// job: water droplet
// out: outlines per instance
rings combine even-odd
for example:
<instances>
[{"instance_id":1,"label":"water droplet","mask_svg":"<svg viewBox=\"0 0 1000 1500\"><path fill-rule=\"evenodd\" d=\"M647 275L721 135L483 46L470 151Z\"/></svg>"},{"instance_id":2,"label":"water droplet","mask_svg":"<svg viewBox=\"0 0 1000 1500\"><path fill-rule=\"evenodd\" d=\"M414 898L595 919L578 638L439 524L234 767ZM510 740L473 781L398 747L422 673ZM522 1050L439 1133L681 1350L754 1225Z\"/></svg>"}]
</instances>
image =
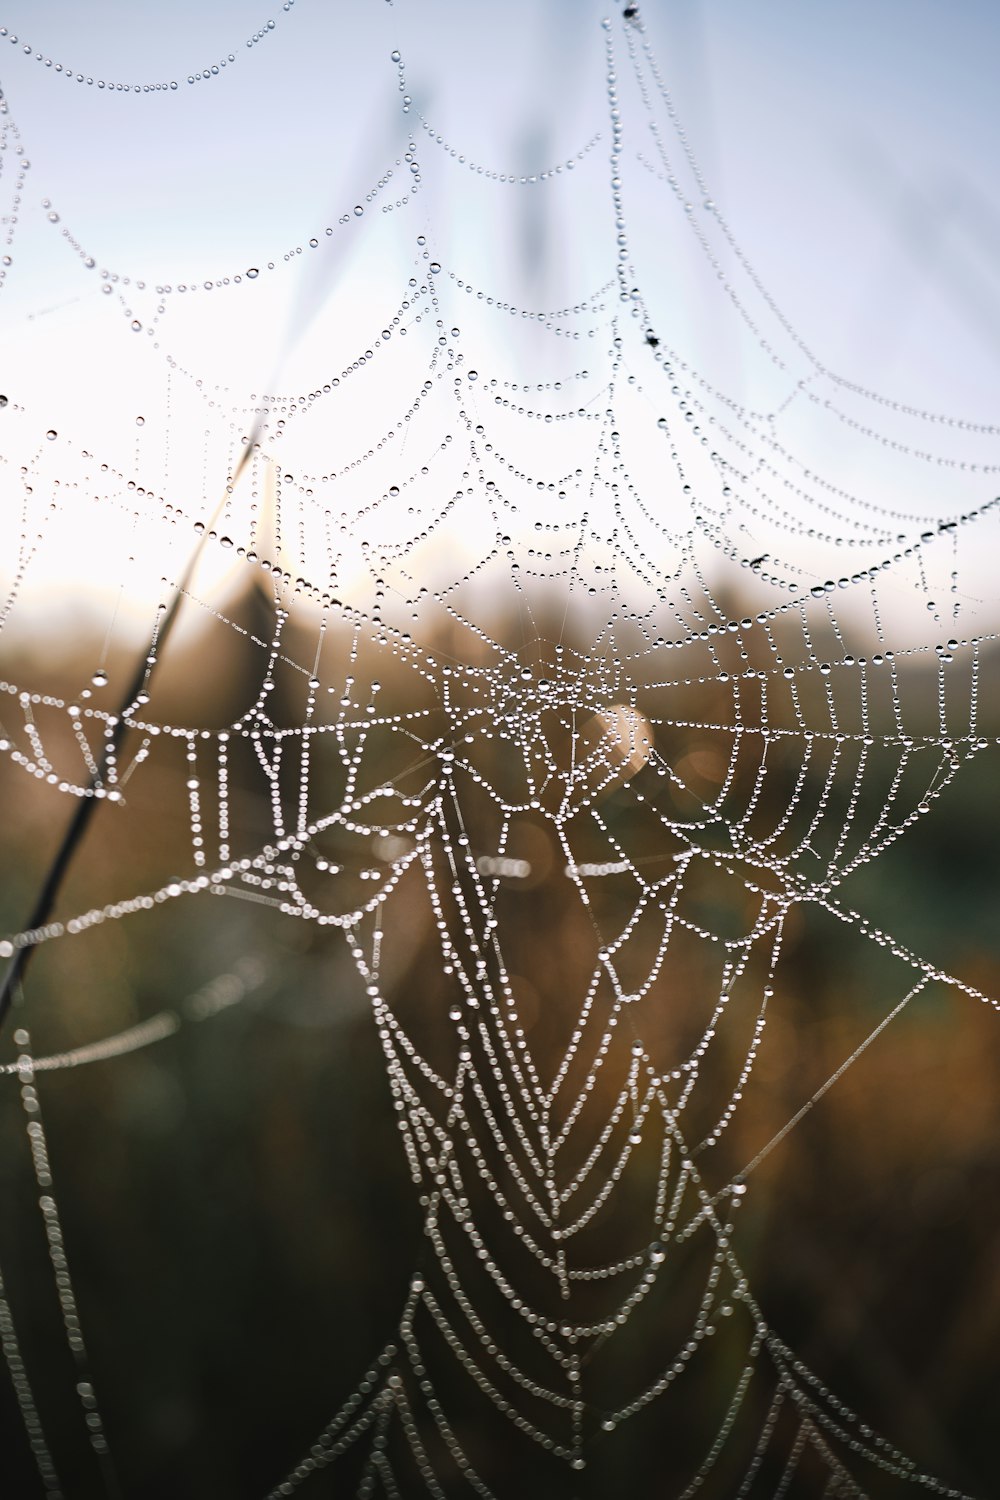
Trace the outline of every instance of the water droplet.
<instances>
[{"instance_id":1,"label":"water droplet","mask_svg":"<svg viewBox=\"0 0 1000 1500\"><path fill-rule=\"evenodd\" d=\"M132 319L131 326L132 331L137 332L142 331L142 323L137 319Z\"/></svg>"},{"instance_id":2,"label":"water droplet","mask_svg":"<svg viewBox=\"0 0 1000 1500\"><path fill-rule=\"evenodd\" d=\"M47 431L46 436L49 441L54 441L57 437L57 433L55 429L51 429Z\"/></svg>"},{"instance_id":3,"label":"water droplet","mask_svg":"<svg viewBox=\"0 0 1000 1500\"><path fill-rule=\"evenodd\" d=\"M248 279L255 279L259 274L259 269L256 267L251 267L246 270L246 275Z\"/></svg>"},{"instance_id":4,"label":"water droplet","mask_svg":"<svg viewBox=\"0 0 1000 1500\"><path fill-rule=\"evenodd\" d=\"M359 217L363 215L364 209L362 205L355 205L354 212L355 216Z\"/></svg>"},{"instance_id":5,"label":"water droplet","mask_svg":"<svg viewBox=\"0 0 1000 1500\"><path fill-rule=\"evenodd\" d=\"M100 668L92 675L92 684L97 687L101 687L107 684L108 678L107 672Z\"/></svg>"},{"instance_id":6,"label":"water droplet","mask_svg":"<svg viewBox=\"0 0 1000 1500\"><path fill-rule=\"evenodd\" d=\"M429 269L432 274L438 274L442 268L439 262L431 261Z\"/></svg>"},{"instance_id":7,"label":"water droplet","mask_svg":"<svg viewBox=\"0 0 1000 1500\"><path fill-rule=\"evenodd\" d=\"M8 405L8 399L6 395L0 394L0 410Z\"/></svg>"},{"instance_id":8,"label":"water droplet","mask_svg":"<svg viewBox=\"0 0 1000 1500\"><path fill-rule=\"evenodd\" d=\"M144 425L145 418L141 415L137 415L135 419L136 425L140 427Z\"/></svg>"}]
</instances>

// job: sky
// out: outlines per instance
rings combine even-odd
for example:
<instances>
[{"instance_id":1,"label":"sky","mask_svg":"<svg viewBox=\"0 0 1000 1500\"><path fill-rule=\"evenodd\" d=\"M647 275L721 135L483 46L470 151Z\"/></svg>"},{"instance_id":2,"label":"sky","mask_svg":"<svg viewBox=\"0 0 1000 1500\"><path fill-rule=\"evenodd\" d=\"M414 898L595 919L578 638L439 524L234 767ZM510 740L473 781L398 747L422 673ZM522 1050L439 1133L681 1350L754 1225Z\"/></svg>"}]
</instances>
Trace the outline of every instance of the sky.
<instances>
[{"instance_id":1,"label":"sky","mask_svg":"<svg viewBox=\"0 0 1000 1500\"><path fill-rule=\"evenodd\" d=\"M376 0L348 7L303 0L267 11L245 4L146 6L111 0L90 6L10 0L1 19L0 80L19 138L9 133L0 193L8 222L17 142L29 162L0 305L0 388L10 399L3 512L13 527L17 457L28 453L50 482L81 448L170 475L191 510L212 511L225 476L226 399L316 387L381 329L418 264L417 235L444 271L520 306L563 307L587 296L615 272L605 48L609 36L625 77L621 8L578 0L506 3ZM641 18L713 200L776 303L826 368L918 408L985 423L995 419L1000 355L1000 112L995 103L1000 14L992 4L886 0L877 6L649 0ZM658 333L736 400L765 409L785 397L719 290L663 178L646 120L628 97L622 203L629 244ZM848 487L868 486L880 503L942 515L987 499L987 481L931 471L855 441L812 409L783 419L798 451ZM343 434L302 422L295 467L323 472L374 413L403 403L420 363L397 341L353 406L343 407ZM472 312L461 323L467 355L509 374L556 378L564 368L547 341ZM103 554L112 581L128 539L100 549L67 511L31 575L50 591L101 576ZM999 446L918 424L908 435L993 463ZM205 399L222 387L208 442L190 436L194 381ZM410 170L401 157L413 128L421 171L420 194L396 208ZM541 463L563 440L544 428L517 441ZM528 174L572 160L575 166L529 186L497 182L489 173ZM98 87L98 79L169 85L146 93ZM158 320L157 284L203 288L168 298ZM488 175L459 164L431 138L437 135ZM233 53L218 75L190 84L186 79ZM36 445L46 429L60 434L51 453ZM165 387L165 356L182 371Z\"/></svg>"}]
</instances>

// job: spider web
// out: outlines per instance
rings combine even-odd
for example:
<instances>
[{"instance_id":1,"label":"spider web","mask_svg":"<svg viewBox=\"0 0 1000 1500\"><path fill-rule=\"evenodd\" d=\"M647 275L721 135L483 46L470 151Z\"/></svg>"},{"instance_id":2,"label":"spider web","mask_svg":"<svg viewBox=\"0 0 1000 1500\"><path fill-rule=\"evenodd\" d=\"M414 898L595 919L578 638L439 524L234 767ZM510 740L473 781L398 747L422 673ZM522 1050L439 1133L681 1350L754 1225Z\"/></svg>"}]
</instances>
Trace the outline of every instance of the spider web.
<instances>
[{"instance_id":1,"label":"spider web","mask_svg":"<svg viewBox=\"0 0 1000 1500\"><path fill-rule=\"evenodd\" d=\"M784 312L711 194L637 7L604 23L603 119L571 154L524 167L480 159L436 129L395 50L387 60L404 132L362 194L281 254L199 282L149 282L108 267L47 198L39 227L84 276L101 276L108 321L143 343L112 358L156 371L161 404L91 432L58 425L7 369L2 422L8 661L0 742L13 780L44 792L46 827L61 829L81 806L148 845L140 788L153 776L170 873L81 905L66 898L0 943L6 960L95 938L96 930L186 898L255 904L340 937L366 991L423 1233L423 1251L369 1369L267 1496L307 1493L342 1463L358 1496L514 1492L490 1475L490 1443L515 1443L537 1493L582 1494L590 1465L653 1410L686 1469L677 1496L964 1494L878 1432L796 1353L754 1289L739 1232L761 1168L886 1030L935 987L996 1011L998 1001L884 929L841 888L908 835L996 740L981 721L998 660L982 560L996 544L996 428L909 406L828 370ZM59 1210L43 1112L46 1075L157 1046L247 1000L261 976L250 960L171 1006L53 1053L33 1049L31 983L17 970L6 1077L19 1093L76 1394L106 1494L122 1492ZM212 292L234 300L328 252L352 349L333 366L306 342L312 384L250 393L234 356L222 385L202 378L183 352ZM806 1081L790 1114L751 1108L792 927L806 918L830 924L879 988L834 1068ZM476 194L543 194L603 230L596 286L563 307L520 306L443 248L446 203L477 205ZM44 653L22 668L57 539L77 548L112 604L93 674L67 688L56 645L79 628L53 610ZM0 1287L0 1342L43 1492L69 1495L17 1315ZM745 365L738 389L717 377L728 355L692 362L663 282L665 242ZM387 227L406 249L398 266L358 300L336 244ZM15 107L3 106L7 249L16 248L25 170ZM863 456L852 475L835 458L846 443Z\"/></svg>"}]
</instances>

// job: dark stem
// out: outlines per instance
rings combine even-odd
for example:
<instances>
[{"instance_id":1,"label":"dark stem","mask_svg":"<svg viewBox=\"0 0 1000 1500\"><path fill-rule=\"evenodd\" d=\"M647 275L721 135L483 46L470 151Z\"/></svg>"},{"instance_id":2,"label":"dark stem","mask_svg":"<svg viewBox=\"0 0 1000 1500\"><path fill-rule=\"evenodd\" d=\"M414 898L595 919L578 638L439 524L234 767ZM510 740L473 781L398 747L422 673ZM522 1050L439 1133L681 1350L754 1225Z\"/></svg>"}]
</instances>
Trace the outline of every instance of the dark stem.
<instances>
[{"instance_id":1,"label":"dark stem","mask_svg":"<svg viewBox=\"0 0 1000 1500\"><path fill-rule=\"evenodd\" d=\"M119 707L112 735L106 742L102 757L88 785L90 795L82 797L52 862L45 875L25 931L32 934L46 923L53 909L63 881L90 822L102 800L94 794L101 783L112 753L116 756L129 727L126 715L150 677L165 646L209 531L209 526L203 534L180 581L176 586L171 604L137 667ZM0 1030L4 1024L16 990L24 975L38 942L37 936L17 949L9 965L0 990ZM234 486L247 462L258 433L256 426L235 469L226 494ZM212 525L226 499L224 495L212 519ZM156 660L151 664L148 659L154 652L156 647Z\"/></svg>"}]
</instances>

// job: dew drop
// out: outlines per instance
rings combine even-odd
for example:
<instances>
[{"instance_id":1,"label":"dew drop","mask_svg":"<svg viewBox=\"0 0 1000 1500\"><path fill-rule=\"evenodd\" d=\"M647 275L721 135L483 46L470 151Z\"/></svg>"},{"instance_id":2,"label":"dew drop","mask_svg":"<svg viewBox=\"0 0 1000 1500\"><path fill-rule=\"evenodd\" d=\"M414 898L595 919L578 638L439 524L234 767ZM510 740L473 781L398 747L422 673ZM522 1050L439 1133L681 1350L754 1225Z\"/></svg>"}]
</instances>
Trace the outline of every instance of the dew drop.
<instances>
[{"instance_id":1,"label":"dew drop","mask_svg":"<svg viewBox=\"0 0 1000 1500\"><path fill-rule=\"evenodd\" d=\"M108 677L106 671L99 669L92 675L92 684L96 687L101 687L107 685Z\"/></svg>"},{"instance_id":2,"label":"dew drop","mask_svg":"<svg viewBox=\"0 0 1000 1500\"><path fill-rule=\"evenodd\" d=\"M429 268L432 274L436 274L440 273L441 267L440 262L432 261Z\"/></svg>"},{"instance_id":3,"label":"dew drop","mask_svg":"<svg viewBox=\"0 0 1000 1500\"><path fill-rule=\"evenodd\" d=\"M248 279L255 279L259 274L259 269L256 267L252 267L247 269L245 273Z\"/></svg>"},{"instance_id":4,"label":"dew drop","mask_svg":"<svg viewBox=\"0 0 1000 1500\"><path fill-rule=\"evenodd\" d=\"M57 437L57 433L55 429L51 429L47 431L46 436L49 441L54 441Z\"/></svg>"}]
</instances>

